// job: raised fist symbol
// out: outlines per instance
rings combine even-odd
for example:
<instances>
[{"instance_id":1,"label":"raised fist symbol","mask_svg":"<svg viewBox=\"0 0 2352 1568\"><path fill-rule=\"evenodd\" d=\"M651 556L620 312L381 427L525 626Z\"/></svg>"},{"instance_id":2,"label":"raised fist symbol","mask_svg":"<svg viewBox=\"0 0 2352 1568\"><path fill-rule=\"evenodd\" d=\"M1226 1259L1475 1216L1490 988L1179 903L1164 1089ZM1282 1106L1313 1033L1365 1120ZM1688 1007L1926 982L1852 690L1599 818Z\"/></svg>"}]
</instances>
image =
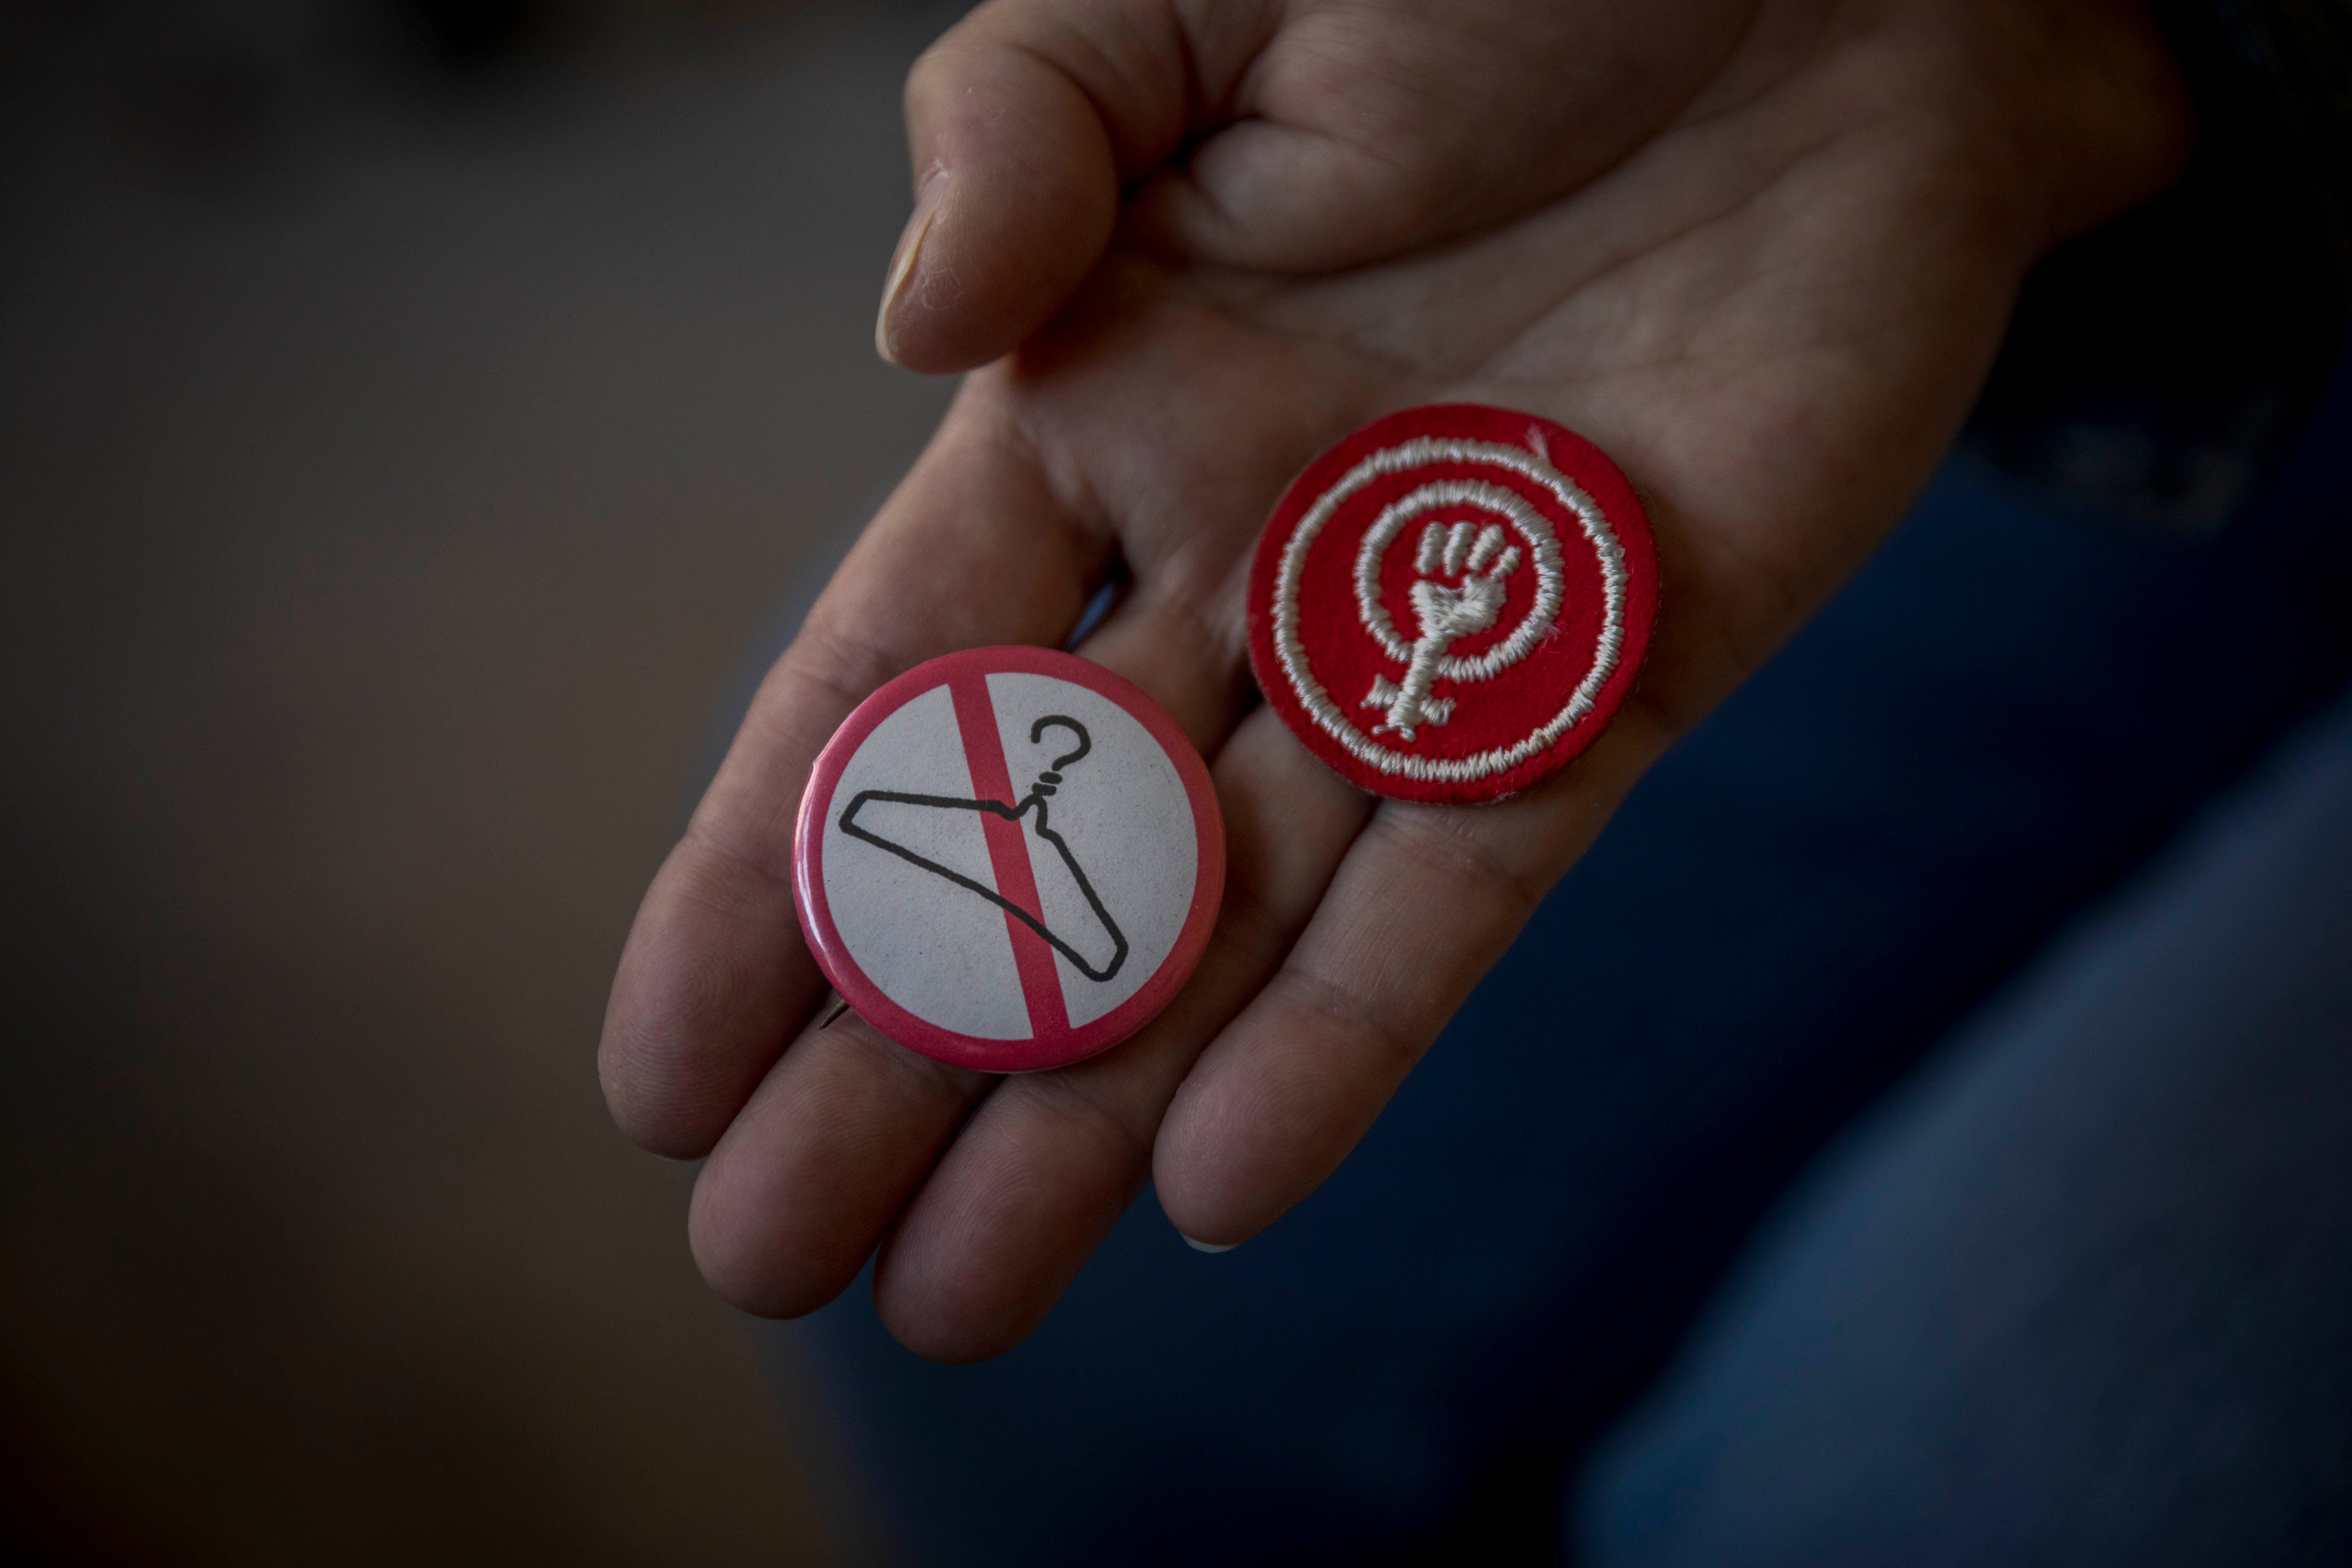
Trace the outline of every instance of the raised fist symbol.
<instances>
[{"instance_id":1,"label":"raised fist symbol","mask_svg":"<svg viewBox=\"0 0 2352 1568\"><path fill-rule=\"evenodd\" d=\"M1506 605L1507 581L1522 562L1517 545L1505 546L1506 531L1501 525L1458 521L1449 525L1432 522L1421 535L1410 599L1417 620L1417 636L1402 683L1377 678L1364 705L1386 709L1386 719L1374 731L1392 731L1410 741L1420 724L1443 725L1453 713L1454 699L1431 696L1442 660L1454 641L1493 627Z\"/></svg>"}]
</instances>

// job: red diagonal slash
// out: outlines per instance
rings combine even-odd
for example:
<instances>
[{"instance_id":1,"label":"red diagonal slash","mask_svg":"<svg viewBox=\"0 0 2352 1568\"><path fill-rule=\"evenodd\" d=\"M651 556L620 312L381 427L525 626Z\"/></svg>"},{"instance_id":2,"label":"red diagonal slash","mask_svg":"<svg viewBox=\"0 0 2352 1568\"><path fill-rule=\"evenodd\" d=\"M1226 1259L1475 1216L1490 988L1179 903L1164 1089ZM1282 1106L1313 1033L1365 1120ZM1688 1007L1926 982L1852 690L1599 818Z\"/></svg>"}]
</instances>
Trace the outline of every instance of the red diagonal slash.
<instances>
[{"instance_id":1,"label":"red diagonal slash","mask_svg":"<svg viewBox=\"0 0 2352 1568\"><path fill-rule=\"evenodd\" d=\"M949 682L975 798L1017 805L991 699L982 674L961 674ZM1038 932L1008 912L1005 917L1034 1039L1049 1041L1066 1038L1071 1031L1053 949ZM1045 915L1025 840L1025 824L982 811L981 816L1000 896L1045 922Z\"/></svg>"}]
</instances>

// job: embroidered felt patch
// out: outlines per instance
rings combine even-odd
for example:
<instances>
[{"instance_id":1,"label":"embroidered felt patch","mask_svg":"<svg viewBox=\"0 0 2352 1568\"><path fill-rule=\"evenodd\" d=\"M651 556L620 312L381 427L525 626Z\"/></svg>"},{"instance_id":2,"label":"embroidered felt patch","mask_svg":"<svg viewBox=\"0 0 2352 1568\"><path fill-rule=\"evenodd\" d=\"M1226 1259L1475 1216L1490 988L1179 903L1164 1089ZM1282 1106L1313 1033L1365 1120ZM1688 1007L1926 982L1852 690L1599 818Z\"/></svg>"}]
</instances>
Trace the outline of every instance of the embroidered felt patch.
<instances>
[{"instance_id":1,"label":"embroidered felt patch","mask_svg":"<svg viewBox=\"0 0 2352 1568\"><path fill-rule=\"evenodd\" d=\"M820 755L803 799L795 834L794 898L803 928L818 963L845 1002L894 1041L940 1060L999 1073L1063 1066L1119 1043L1164 1008L1198 963L1221 900L1224 871L1223 824L1206 767L1173 721L1136 687L1076 655L1028 647L971 649L929 662L884 685L850 716Z\"/></svg>"},{"instance_id":2,"label":"embroidered felt patch","mask_svg":"<svg viewBox=\"0 0 2352 1568\"><path fill-rule=\"evenodd\" d=\"M1268 700L1316 755L1359 786L1392 798L1449 803L1494 800L1523 789L1566 764L1596 740L1633 685L1645 654L1659 595L1655 553L1645 515L1626 479L1595 446L1553 422L1502 408L1454 404L1405 410L1366 426L1320 456L1286 490L1262 536L1254 563L1249 609L1252 664Z\"/></svg>"}]
</instances>

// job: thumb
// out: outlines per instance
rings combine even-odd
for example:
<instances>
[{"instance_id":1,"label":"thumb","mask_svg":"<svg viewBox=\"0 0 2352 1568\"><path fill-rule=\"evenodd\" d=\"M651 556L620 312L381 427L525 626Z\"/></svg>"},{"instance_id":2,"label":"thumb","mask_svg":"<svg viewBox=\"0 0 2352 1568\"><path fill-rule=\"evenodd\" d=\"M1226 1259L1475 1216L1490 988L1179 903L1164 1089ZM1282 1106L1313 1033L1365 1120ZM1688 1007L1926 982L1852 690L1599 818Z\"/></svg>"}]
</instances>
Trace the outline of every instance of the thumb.
<instances>
[{"instance_id":1,"label":"thumb","mask_svg":"<svg viewBox=\"0 0 2352 1568\"><path fill-rule=\"evenodd\" d=\"M1143 0L993 0L947 34L915 64L906 89L907 121L916 179L916 206L889 268L877 327L877 349L887 361L934 374L969 369L1006 353L1050 319L1099 261L1116 223L1123 185L1168 158L1186 136L1192 54L1175 7Z\"/></svg>"}]
</instances>

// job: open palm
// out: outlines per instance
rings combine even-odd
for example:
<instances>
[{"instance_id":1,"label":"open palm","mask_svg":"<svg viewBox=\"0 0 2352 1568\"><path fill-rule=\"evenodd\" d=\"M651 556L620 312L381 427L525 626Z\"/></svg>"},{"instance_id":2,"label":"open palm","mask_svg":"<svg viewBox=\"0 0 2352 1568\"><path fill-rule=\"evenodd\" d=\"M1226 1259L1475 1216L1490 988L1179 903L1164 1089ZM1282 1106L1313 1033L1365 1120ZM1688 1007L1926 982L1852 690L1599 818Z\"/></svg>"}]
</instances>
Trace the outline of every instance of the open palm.
<instances>
[{"instance_id":1,"label":"open palm","mask_svg":"<svg viewBox=\"0 0 2352 1568\"><path fill-rule=\"evenodd\" d=\"M1003 1351L1031 1330L1148 1179L1185 1236L1221 1246L1255 1235L1328 1175L1647 765L1796 628L1891 527L1940 458L1989 364L2022 272L2043 248L2160 184L2185 134L2166 58L2130 5L2032 0L1334 3L996 0L933 48L908 87L919 195L882 318L884 351L918 370L981 368L764 685L721 772L645 901L615 982L601 1064L615 1115L648 1148L700 1156L691 1237L705 1275L745 1309L789 1316L830 1300L878 1247L875 1295L892 1331L922 1353L961 1360ZM1079 650L1150 692L1211 760L1229 829L1230 874L1215 937L1195 979L1157 1022L1107 1056L1056 1071L996 1079L914 1057L850 1016L820 1029L825 984L803 946L790 897L792 823L812 759L866 693L920 660L973 645L1062 642L1098 583L1123 559L1134 586ZM1255 698L1245 656L1244 584L1257 531L1286 481L1325 446L1377 414L1436 400L1506 404L1570 425L1612 454L1646 499L1666 591L1643 686L1602 738L1571 766L1518 798L1475 809L1373 801L1323 770Z\"/></svg>"}]
</instances>

